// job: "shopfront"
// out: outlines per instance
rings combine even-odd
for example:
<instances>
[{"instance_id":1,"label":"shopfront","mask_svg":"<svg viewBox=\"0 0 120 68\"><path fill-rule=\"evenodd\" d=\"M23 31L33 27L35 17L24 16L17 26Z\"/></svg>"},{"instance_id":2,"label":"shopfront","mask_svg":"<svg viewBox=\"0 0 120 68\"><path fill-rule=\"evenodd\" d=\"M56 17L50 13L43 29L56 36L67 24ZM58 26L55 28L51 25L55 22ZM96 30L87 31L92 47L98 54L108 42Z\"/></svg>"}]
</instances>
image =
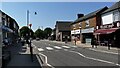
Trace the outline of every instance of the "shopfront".
<instances>
[{"instance_id":1,"label":"shopfront","mask_svg":"<svg viewBox=\"0 0 120 68\"><path fill-rule=\"evenodd\" d=\"M82 35L81 33L82 39L82 43L91 44L91 41L94 36L93 34L94 30L94 27L90 28L84 29L81 30Z\"/></svg>"},{"instance_id":2,"label":"shopfront","mask_svg":"<svg viewBox=\"0 0 120 68\"><path fill-rule=\"evenodd\" d=\"M101 45L105 45L106 47L105 42L105 41L109 41L111 43L108 43L112 45L110 46L116 47L115 42L118 37L115 36L120 32L115 32L120 29L118 28L110 28L108 29L100 29L96 30L94 34L97 38L97 40L100 46ZM119 38L120 38L120 37L119 36Z\"/></svg>"},{"instance_id":3,"label":"shopfront","mask_svg":"<svg viewBox=\"0 0 120 68\"><path fill-rule=\"evenodd\" d=\"M72 30L71 33L71 38L73 43L76 39L78 45L79 44L81 43L80 38L80 29L75 29L77 30Z\"/></svg>"}]
</instances>

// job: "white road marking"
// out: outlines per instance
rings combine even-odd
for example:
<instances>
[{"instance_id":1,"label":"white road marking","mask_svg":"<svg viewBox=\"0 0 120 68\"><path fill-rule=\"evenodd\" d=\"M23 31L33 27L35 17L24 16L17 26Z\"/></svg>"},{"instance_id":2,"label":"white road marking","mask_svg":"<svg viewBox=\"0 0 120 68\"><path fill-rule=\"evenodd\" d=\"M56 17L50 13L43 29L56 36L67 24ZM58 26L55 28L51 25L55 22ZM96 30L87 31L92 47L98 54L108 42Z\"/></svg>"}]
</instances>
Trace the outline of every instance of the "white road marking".
<instances>
[{"instance_id":1,"label":"white road marking","mask_svg":"<svg viewBox=\"0 0 120 68\"><path fill-rule=\"evenodd\" d=\"M115 65L120 66L120 64L108 61L99 59L88 57L78 52L74 51L68 51L71 52L75 53L85 58L93 60L102 62L111 64Z\"/></svg>"},{"instance_id":2,"label":"white road marking","mask_svg":"<svg viewBox=\"0 0 120 68\"><path fill-rule=\"evenodd\" d=\"M50 47L46 47L47 50L52 50L54 49Z\"/></svg>"},{"instance_id":3,"label":"white road marking","mask_svg":"<svg viewBox=\"0 0 120 68\"><path fill-rule=\"evenodd\" d=\"M48 64L47 60L48 60L47 56L41 53L38 53L45 57L45 63L49 66L53 68L54 68L52 65Z\"/></svg>"},{"instance_id":4,"label":"white road marking","mask_svg":"<svg viewBox=\"0 0 120 68\"><path fill-rule=\"evenodd\" d=\"M76 53L83 57L87 57L82 54L78 52L74 51L68 51L71 52Z\"/></svg>"},{"instance_id":5,"label":"white road marking","mask_svg":"<svg viewBox=\"0 0 120 68\"><path fill-rule=\"evenodd\" d=\"M89 48L90 50L102 52L106 53L117 54L119 53L117 53L111 52L99 50L94 50L96 49Z\"/></svg>"},{"instance_id":6,"label":"white road marking","mask_svg":"<svg viewBox=\"0 0 120 68\"><path fill-rule=\"evenodd\" d=\"M54 47L54 48L61 49L63 49L61 47L55 46Z\"/></svg>"},{"instance_id":7,"label":"white road marking","mask_svg":"<svg viewBox=\"0 0 120 68\"><path fill-rule=\"evenodd\" d=\"M61 46L65 48L69 48L71 47L65 46Z\"/></svg>"},{"instance_id":8,"label":"white road marking","mask_svg":"<svg viewBox=\"0 0 120 68\"><path fill-rule=\"evenodd\" d=\"M38 51L44 51L44 49L40 48L38 48Z\"/></svg>"}]
</instances>

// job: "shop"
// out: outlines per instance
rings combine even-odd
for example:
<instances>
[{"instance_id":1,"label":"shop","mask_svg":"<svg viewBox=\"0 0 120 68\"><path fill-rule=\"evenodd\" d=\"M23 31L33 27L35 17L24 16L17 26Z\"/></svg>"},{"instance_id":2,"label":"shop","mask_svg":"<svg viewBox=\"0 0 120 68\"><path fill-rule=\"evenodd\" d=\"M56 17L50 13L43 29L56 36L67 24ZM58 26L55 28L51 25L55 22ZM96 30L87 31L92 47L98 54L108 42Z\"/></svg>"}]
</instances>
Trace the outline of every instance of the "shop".
<instances>
[{"instance_id":1,"label":"shop","mask_svg":"<svg viewBox=\"0 0 120 68\"><path fill-rule=\"evenodd\" d=\"M81 31L82 35L81 33L82 37L82 43L91 44L91 41L94 36L93 34L94 30L94 26L93 28L86 29L82 29Z\"/></svg>"},{"instance_id":2,"label":"shop","mask_svg":"<svg viewBox=\"0 0 120 68\"><path fill-rule=\"evenodd\" d=\"M114 47L115 45L115 39L118 37L115 37L117 33L116 31L120 28L110 28L108 29L100 29L96 30L94 34L97 38L98 44L103 46L104 44L106 47L105 43L106 41L110 41L111 43L108 44L112 44L110 45Z\"/></svg>"},{"instance_id":3,"label":"shop","mask_svg":"<svg viewBox=\"0 0 120 68\"><path fill-rule=\"evenodd\" d=\"M100 27L96 29L94 33L95 37L97 37L97 40L99 45L103 45L107 46L107 45L111 44L111 46L116 47L117 46L118 48L118 45L120 41L119 42L120 38L119 40L120 36L120 28L119 30L120 26L120 8L119 4L120 6L120 1L116 3L108 9L102 13L101 14L101 25L97 27ZM106 44L107 43L109 44Z\"/></svg>"},{"instance_id":4,"label":"shop","mask_svg":"<svg viewBox=\"0 0 120 68\"><path fill-rule=\"evenodd\" d=\"M80 38L80 29L75 29L77 30L72 30L71 33L71 37L73 43L76 39L77 43L77 44L81 43Z\"/></svg>"}]
</instances>

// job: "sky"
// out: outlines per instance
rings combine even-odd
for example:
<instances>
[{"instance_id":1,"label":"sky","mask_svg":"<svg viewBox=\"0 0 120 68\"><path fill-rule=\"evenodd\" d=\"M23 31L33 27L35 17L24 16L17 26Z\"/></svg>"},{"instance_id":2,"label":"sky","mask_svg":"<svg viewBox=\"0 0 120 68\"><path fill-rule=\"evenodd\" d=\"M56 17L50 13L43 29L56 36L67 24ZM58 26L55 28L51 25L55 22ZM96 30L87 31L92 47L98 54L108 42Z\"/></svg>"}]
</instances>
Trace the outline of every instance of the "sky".
<instances>
[{"instance_id":1,"label":"sky","mask_svg":"<svg viewBox=\"0 0 120 68\"><path fill-rule=\"evenodd\" d=\"M22 26L26 26L26 13L28 9L30 13L29 17L30 15L30 23L32 24L32 28L34 31L38 28L43 26L43 28L49 27L54 28L56 23L56 21L73 21L77 19L77 15L78 13L82 13L86 15L87 14L97 10L98 9L102 8L106 6L110 7L111 6L115 3L113 2L4 2L0 3L1 5L2 3L2 7L1 10L13 18L17 21L21 29ZM34 12L37 12L37 15L34 14Z\"/></svg>"}]
</instances>

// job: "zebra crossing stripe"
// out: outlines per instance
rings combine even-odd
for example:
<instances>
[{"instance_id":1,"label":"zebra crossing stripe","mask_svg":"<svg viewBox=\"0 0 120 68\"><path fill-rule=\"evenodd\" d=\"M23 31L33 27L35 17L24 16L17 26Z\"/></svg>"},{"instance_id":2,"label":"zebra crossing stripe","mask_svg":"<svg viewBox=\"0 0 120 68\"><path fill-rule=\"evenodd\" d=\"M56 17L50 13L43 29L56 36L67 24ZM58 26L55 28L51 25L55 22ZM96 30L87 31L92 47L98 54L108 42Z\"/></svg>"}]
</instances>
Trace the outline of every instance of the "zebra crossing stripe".
<instances>
[{"instance_id":1,"label":"zebra crossing stripe","mask_svg":"<svg viewBox=\"0 0 120 68\"><path fill-rule=\"evenodd\" d=\"M54 47L54 48L61 49L63 49L61 47L55 46Z\"/></svg>"},{"instance_id":2,"label":"zebra crossing stripe","mask_svg":"<svg viewBox=\"0 0 120 68\"><path fill-rule=\"evenodd\" d=\"M46 47L47 50L52 50L54 49L50 47Z\"/></svg>"},{"instance_id":3,"label":"zebra crossing stripe","mask_svg":"<svg viewBox=\"0 0 120 68\"><path fill-rule=\"evenodd\" d=\"M40 48L38 48L38 51L44 51L44 49Z\"/></svg>"},{"instance_id":4,"label":"zebra crossing stripe","mask_svg":"<svg viewBox=\"0 0 120 68\"><path fill-rule=\"evenodd\" d=\"M71 47L65 46L61 46L65 48L69 48Z\"/></svg>"}]
</instances>

